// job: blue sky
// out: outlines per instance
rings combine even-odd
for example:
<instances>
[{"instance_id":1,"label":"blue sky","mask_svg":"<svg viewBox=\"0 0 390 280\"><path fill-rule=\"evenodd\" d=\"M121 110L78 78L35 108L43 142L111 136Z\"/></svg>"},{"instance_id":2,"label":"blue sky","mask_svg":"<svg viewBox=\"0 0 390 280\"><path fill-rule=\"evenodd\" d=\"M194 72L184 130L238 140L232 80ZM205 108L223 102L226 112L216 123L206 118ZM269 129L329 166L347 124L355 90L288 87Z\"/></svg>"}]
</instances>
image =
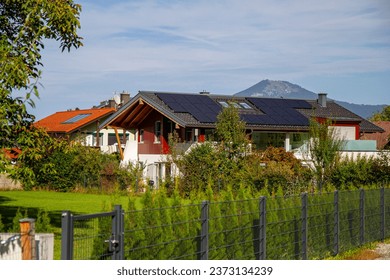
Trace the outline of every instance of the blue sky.
<instances>
[{"instance_id":1,"label":"blue sky","mask_svg":"<svg viewBox=\"0 0 390 280\"><path fill-rule=\"evenodd\" d=\"M390 0L332 0L322 1L300 0L199 0L135 0L131 1L75 0L82 5L80 36L84 37L84 46L69 53L61 53L56 42L47 42L43 54L44 67L41 82L40 99L36 101L36 108L32 112L40 119L57 111L78 108L89 108L113 97L114 92L128 91L133 96L140 90L154 90L180 92L198 92L204 90L219 94L233 94L249 87L264 79L289 81L315 92L326 92L330 98L360 104L390 104Z\"/></svg>"}]
</instances>

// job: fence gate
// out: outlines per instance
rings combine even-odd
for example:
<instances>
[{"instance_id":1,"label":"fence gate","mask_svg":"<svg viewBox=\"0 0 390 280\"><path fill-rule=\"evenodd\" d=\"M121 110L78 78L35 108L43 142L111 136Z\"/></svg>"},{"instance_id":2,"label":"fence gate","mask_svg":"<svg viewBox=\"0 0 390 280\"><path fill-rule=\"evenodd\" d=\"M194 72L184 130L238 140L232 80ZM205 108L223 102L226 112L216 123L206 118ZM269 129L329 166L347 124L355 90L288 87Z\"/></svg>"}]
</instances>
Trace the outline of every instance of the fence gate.
<instances>
[{"instance_id":1,"label":"fence gate","mask_svg":"<svg viewBox=\"0 0 390 280\"><path fill-rule=\"evenodd\" d=\"M124 213L120 205L116 205L113 211L100 213L74 216L70 211L63 211L61 220L62 226L61 255L61 260L81 260L92 259L90 260L107 259L119 260L123 259L124 245L123 238L124 234L123 224Z\"/></svg>"}]
</instances>

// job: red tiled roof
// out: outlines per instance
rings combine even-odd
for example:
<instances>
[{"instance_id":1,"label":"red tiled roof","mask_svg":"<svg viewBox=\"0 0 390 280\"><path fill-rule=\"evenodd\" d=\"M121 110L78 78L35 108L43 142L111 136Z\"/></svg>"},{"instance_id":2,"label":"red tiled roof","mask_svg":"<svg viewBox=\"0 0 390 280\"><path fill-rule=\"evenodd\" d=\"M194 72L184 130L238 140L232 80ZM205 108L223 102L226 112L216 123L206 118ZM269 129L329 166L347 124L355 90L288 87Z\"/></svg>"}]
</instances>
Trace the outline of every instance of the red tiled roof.
<instances>
[{"instance_id":1,"label":"red tiled roof","mask_svg":"<svg viewBox=\"0 0 390 280\"><path fill-rule=\"evenodd\" d=\"M19 155L22 151L20 149L16 148L13 148L9 149L3 149L4 155L5 153L6 158L10 159L14 159L18 158Z\"/></svg>"},{"instance_id":2,"label":"red tiled roof","mask_svg":"<svg viewBox=\"0 0 390 280\"><path fill-rule=\"evenodd\" d=\"M66 133L70 133L87 125L99 119L109 115L116 111L114 108L102 108L98 109L87 109L57 112L34 123L35 126L45 128L49 132ZM75 117L74 121L71 120Z\"/></svg>"},{"instance_id":3,"label":"red tiled roof","mask_svg":"<svg viewBox=\"0 0 390 280\"><path fill-rule=\"evenodd\" d=\"M383 149L390 140L390 121L375 121L373 123L384 130L384 132L382 133L365 134L362 138L362 139L367 140L376 140L378 149Z\"/></svg>"}]
</instances>

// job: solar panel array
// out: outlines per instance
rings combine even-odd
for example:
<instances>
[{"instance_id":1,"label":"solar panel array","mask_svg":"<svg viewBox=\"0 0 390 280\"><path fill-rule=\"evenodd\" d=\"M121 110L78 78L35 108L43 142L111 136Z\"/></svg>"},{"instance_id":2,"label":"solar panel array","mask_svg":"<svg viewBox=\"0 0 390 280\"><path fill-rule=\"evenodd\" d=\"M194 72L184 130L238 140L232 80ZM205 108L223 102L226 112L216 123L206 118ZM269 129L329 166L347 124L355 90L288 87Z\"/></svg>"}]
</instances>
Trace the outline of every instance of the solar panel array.
<instances>
[{"instance_id":1,"label":"solar panel array","mask_svg":"<svg viewBox=\"0 0 390 280\"><path fill-rule=\"evenodd\" d=\"M309 124L307 117L306 117L294 109L312 109L311 105L306 101L302 100L282 99L252 98L247 96L246 100L248 101L264 113L265 114L254 114L244 113L245 109L240 111L241 119L248 124L261 125L280 125L301 126L305 126ZM200 122L205 123L213 123L217 121L217 116L222 109L221 105L206 95L177 94L173 93L155 93L159 98L176 113L189 113Z\"/></svg>"},{"instance_id":2,"label":"solar panel array","mask_svg":"<svg viewBox=\"0 0 390 280\"><path fill-rule=\"evenodd\" d=\"M282 99L250 98L245 98L263 112L265 113L264 115L242 114L241 116L242 120L249 124L283 125L304 126L309 125L309 120L303 115L295 109L312 109L311 105L306 101L302 100Z\"/></svg>"},{"instance_id":3,"label":"solar panel array","mask_svg":"<svg viewBox=\"0 0 390 280\"><path fill-rule=\"evenodd\" d=\"M165 93L156 93L157 96L176 113L189 113L200 122L205 123L212 123L216 122L218 113L221 111L221 107L209 97L204 95L177 94Z\"/></svg>"}]
</instances>

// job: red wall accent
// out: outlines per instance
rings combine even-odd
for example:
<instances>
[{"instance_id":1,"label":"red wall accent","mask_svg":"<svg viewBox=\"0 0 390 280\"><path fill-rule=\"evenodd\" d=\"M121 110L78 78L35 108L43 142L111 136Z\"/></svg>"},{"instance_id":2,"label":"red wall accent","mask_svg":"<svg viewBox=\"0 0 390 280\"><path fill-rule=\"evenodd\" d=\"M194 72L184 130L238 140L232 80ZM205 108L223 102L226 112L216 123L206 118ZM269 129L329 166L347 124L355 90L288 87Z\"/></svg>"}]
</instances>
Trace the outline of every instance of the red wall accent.
<instances>
[{"instance_id":1,"label":"red wall accent","mask_svg":"<svg viewBox=\"0 0 390 280\"><path fill-rule=\"evenodd\" d=\"M157 121L161 121L161 125L163 119L161 114L156 111L153 111L140 125L137 129L144 129L144 142L142 143L138 142L138 150L139 154L160 154L163 152L163 148L164 142L161 135L160 143L155 143L154 140L154 132L155 122ZM162 125L162 130L164 129Z\"/></svg>"}]
</instances>

